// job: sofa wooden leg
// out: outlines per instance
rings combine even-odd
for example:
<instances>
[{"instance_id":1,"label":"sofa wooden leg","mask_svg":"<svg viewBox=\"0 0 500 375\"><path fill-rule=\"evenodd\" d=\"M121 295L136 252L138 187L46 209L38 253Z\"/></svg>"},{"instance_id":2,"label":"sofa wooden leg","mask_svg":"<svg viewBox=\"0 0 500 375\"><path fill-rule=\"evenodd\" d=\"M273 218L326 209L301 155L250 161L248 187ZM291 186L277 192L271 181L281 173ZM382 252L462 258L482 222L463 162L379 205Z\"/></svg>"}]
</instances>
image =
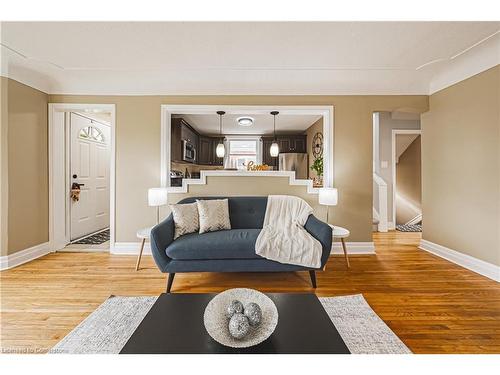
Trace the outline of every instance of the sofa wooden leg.
<instances>
[{"instance_id":1,"label":"sofa wooden leg","mask_svg":"<svg viewBox=\"0 0 500 375\"><path fill-rule=\"evenodd\" d=\"M310 274L311 281L313 288L317 288L316 277L315 271L313 270L309 270L309 274Z\"/></svg>"},{"instance_id":2,"label":"sofa wooden leg","mask_svg":"<svg viewBox=\"0 0 500 375\"><path fill-rule=\"evenodd\" d=\"M175 273L169 273L168 278L167 284L167 288L166 292L169 293L170 293L173 282L175 275Z\"/></svg>"}]
</instances>

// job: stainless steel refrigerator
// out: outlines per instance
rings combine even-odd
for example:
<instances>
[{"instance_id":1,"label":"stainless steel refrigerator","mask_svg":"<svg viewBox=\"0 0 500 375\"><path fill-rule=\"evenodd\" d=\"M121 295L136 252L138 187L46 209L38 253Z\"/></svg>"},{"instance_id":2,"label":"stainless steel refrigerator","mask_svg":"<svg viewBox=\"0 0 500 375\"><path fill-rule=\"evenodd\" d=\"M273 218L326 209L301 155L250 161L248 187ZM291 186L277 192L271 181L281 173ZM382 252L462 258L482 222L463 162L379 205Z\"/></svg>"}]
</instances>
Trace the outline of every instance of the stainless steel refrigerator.
<instances>
[{"instance_id":1,"label":"stainless steel refrigerator","mask_svg":"<svg viewBox=\"0 0 500 375\"><path fill-rule=\"evenodd\" d=\"M308 179L308 153L279 153L279 171L296 171L296 179Z\"/></svg>"}]
</instances>

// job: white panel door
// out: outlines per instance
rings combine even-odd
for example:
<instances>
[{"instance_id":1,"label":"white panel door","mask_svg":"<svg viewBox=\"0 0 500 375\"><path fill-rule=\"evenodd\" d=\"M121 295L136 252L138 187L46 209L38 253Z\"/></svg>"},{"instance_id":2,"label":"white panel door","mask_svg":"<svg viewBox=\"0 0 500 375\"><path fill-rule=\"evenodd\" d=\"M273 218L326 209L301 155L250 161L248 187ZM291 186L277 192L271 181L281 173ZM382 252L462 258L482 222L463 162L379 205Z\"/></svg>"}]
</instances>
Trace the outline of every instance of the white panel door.
<instances>
[{"instance_id":1,"label":"white panel door","mask_svg":"<svg viewBox=\"0 0 500 375\"><path fill-rule=\"evenodd\" d=\"M110 127L72 112L70 116L71 122L71 139L70 143L71 151L70 170L71 184L78 183L81 189L79 201L70 200L71 222L71 241L78 238L105 228L109 227L109 201L110 197L109 182L110 148Z\"/></svg>"}]
</instances>

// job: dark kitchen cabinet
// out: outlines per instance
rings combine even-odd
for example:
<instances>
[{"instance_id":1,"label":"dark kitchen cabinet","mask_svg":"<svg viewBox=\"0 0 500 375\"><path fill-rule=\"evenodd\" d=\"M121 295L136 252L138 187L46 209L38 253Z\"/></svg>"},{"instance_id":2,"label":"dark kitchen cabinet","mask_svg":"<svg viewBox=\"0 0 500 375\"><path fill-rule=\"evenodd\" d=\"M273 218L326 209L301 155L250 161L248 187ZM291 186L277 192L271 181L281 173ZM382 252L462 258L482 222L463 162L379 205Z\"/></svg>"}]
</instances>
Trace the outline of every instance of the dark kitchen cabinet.
<instances>
[{"instance_id":1,"label":"dark kitchen cabinet","mask_svg":"<svg viewBox=\"0 0 500 375\"><path fill-rule=\"evenodd\" d=\"M280 153L306 153L306 135L294 135L292 136L284 136L278 137L279 142L280 146Z\"/></svg>"},{"instance_id":2,"label":"dark kitchen cabinet","mask_svg":"<svg viewBox=\"0 0 500 375\"><path fill-rule=\"evenodd\" d=\"M182 162L182 144L181 129L182 125L180 119L172 119L171 124L171 161Z\"/></svg>"},{"instance_id":3,"label":"dark kitchen cabinet","mask_svg":"<svg viewBox=\"0 0 500 375\"><path fill-rule=\"evenodd\" d=\"M280 153L285 153L292 152L291 149L291 139L288 137L278 137L278 141Z\"/></svg>"},{"instance_id":4,"label":"dark kitchen cabinet","mask_svg":"<svg viewBox=\"0 0 500 375\"><path fill-rule=\"evenodd\" d=\"M196 145L198 142L198 137L199 137L197 133L188 123L183 120L181 120L181 139L184 140L188 141L188 142Z\"/></svg>"},{"instance_id":5,"label":"dark kitchen cabinet","mask_svg":"<svg viewBox=\"0 0 500 375\"><path fill-rule=\"evenodd\" d=\"M202 165L206 165L223 166L223 158L218 158L216 155L216 148L220 138L214 137L203 136L199 136L198 160L198 164Z\"/></svg>"},{"instance_id":6,"label":"dark kitchen cabinet","mask_svg":"<svg viewBox=\"0 0 500 375\"><path fill-rule=\"evenodd\" d=\"M213 161L213 155L215 151L213 147L213 141L211 137L201 136L199 137L198 160L198 164L203 165L212 165Z\"/></svg>"},{"instance_id":7,"label":"dark kitchen cabinet","mask_svg":"<svg viewBox=\"0 0 500 375\"><path fill-rule=\"evenodd\" d=\"M171 118L171 160L177 162L183 162L183 141L186 141L194 145L196 151L199 143L199 136L197 132L182 118ZM196 161L198 160L198 156L196 156Z\"/></svg>"},{"instance_id":8,"label":"dark kitchen cabinet","mask_svg":"<svg viewBox=\"0 0 500 375\"><path fill-rule=\"evenodd\" d=\"M306 153L307 151L307 144L306 135L298 135L300 136L296 136L290 137L290 152L301 153Z\"/></svg>"},{"instance_id":9,"label":"dark kitchen cabinet","mask_svg":"<svg viewBox=\"0 0 500 375\"><path fill-rule=\"evenodd\" d=\"M279 153L307 153L307 140L306 135L281 135L277 137L279 148ZM269 150L271 145L273 141L273 137L262 137L263 145L263 163L270 165L277 166L277 159L270 156Z\"/></svg>"}]
</instances>

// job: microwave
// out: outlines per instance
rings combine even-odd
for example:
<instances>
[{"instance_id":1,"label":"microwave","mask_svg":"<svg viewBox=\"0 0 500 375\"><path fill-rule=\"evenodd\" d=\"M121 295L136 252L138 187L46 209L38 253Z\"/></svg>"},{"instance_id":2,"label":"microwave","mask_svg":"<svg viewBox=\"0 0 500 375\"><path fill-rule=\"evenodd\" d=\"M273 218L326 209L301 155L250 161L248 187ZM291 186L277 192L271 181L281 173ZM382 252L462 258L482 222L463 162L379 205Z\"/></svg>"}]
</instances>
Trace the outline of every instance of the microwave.
<instances>
[{"instance_id":1,"label":"microwave","mask_svg":"<svg viewBox=\"0 0 500 375\"><path fill-rule=\"evenodd\" d=\"M186 162L189 162L194 163L196 160L196 148L194 144L189 141L185 140L182 140L182 160Z\"/></svg>"}]
</instances>

